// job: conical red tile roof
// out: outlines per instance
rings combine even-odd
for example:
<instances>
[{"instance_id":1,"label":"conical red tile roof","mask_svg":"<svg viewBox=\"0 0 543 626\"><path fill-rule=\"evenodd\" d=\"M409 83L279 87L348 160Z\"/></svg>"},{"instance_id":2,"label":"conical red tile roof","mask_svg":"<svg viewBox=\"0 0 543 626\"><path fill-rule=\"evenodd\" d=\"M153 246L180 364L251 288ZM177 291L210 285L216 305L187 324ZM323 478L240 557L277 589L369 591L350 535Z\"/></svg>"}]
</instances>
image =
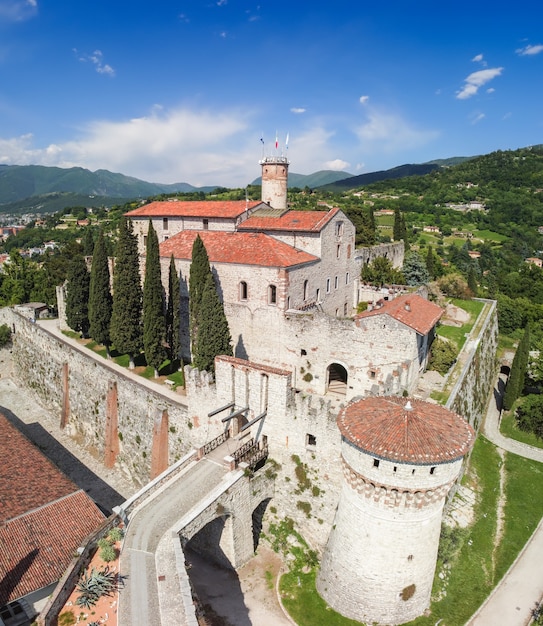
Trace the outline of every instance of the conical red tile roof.
<instances>
[{"instance_id":1,"label":"conical red tile roof","mask_svg":"<svg viewBox=\"0 0 543 626\"><path fill-rule=\"evenodd\" d=\"M471 426L460 416L442 406L419 400L392 396L367 398L351 403L340 412L337 422L342 435L358 448L374 456L392 461L420 464L436 464L453 461L465 455L473 445L475 435Z\"/></svg>"}]
</instances>

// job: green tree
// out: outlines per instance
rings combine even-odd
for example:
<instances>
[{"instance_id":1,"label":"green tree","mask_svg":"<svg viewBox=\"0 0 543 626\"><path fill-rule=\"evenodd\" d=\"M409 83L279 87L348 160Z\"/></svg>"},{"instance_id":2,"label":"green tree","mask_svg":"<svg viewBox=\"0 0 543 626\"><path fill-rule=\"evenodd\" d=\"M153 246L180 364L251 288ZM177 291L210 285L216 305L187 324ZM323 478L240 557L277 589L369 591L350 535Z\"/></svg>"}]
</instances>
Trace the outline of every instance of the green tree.
<instances>
[{"instance_id":1,"label":"green tree","mask_svg":"<svg viewBox=\"0 0 543 626\"><path fill-rule=\"evenodd\" d=\"M96 342L105 345L109 357L109 348L111 344L110 335L110 324L112 312L112 298L110 288L110 275L103 231L100 230L94 249L90 278L88 311L89 317L89 334Z\"/></svg>"},{"instance_id":2,"label":"green tree","mask_svg":"<svg viewBox=\"0 0 543 626\"><path fill-rule=\"evenodd\" d=\"M10 327L6 324L2 324L1 326L0 324L0 348L4 347L10 343L11 341L11 331Z\"/></svg>"},{"instance_id":3,"label":"green tree","mask_svg":"<svg viewBox=\"0 0 543 626\"><path fill-rule=\"evenodd\" d=\"M4 263L2 271L3 271L2 282L0 289L0 301L2 305L10 305L26 303L32 300L32 295L35 285L39 283L40 271L36 263L22 256L18 250L14 249L10 253L9 262Z\"/></svg>"},{"instance_id":4,"label":"green tree","mask_svg":"<svg viewBox=\"0 0 543 626\"><path fill-rule=\"evenodd\" d=\"M201 308L196 346L193 361L194 366L201 370L214 371L214 358L219 355L233 355L230 333L225 313L217 291L213 275L208 273L201 300Z\"/></svg>"},{"instance_id":5,"label":"green tree","mask_svg":"<svg viewBox=\"0 0 543 626\"><path fill-rule=\"evenodd\" d=\"M118 240L116 248L115 267L113 282L113 305L111 321L111 340L117 351L122 354L128 354L130 361L130 369L134 368L134 358L141 350L143 346L142 317L142 302L143 298L140 275L137 239L133 232L132 222L123 216L120 223Z\"/></svg>"},{"instance_id":6,"label":"green tree","mask_svg":"<svg viewBox=\"0 0 543 626\"><path fill-rule=\"evenodd\" d=\"M191 349L194 351L197 341L201 312L201 304L203 293L207 278L212 275L207 252L202 240L198 234L193 243L191 264L189 275L189 319L191 343Z\"/></svg>"},{"instance_id":7,"label":"green tree","mask_svg":"<svg viewBox=\"0 0 543 626\"><path fill-rule=\"evenodd\" d=\"M529 355L529 347L530 337L529 326L527 326L519 343L512 363L509 378L506 387L503 402L505 410L511 410L515 402L522 393L523 390Z\"/></svg>"},{"instance_id":8,"label":"green tree","mask_svg":"<svg viewBox=\"0 0 543 626\"><path fill-rule=\"evenodd\" d=\"M93 254L94 246L94 232L92 227L88 226L84 229L84 234L81 243L83 250L84 256L90 256Z\"/></svg>"},{"instance_id":9,"label":"green tree","mask_svg":"<svg viewBox=\"0 0 543 626\"><path fill-rule=\"evenodd\" d=\"M468 273L467 283L469 288L474 295L477 295L478 286L477 279L477 274L475 269L473 265L470 265L470 267Z\"/></svg>"},{"instance_id":10,"label":"green tree","mask_svg":"<svg viewBox=\"0 0 543 626\"><path fill-rule=\"evenodd\" d=\"M443 375L446 374L455 361L457 356L457 351L454 346L450 342L438 337L432 343L429 361L427 369L437 371Z\"/></svg>"},{"instance_id":11,"label":"green tree","mask_svg":"<svg viewBox=\"0 0 543 626\"><path fill-rule=\"evenodd\" d=\"M523 399L516 412L516 417L518 425L521 430L534 433L538 438L543 439L543 395L537 394L530 394Z\"/></svg>"},{"instance_id":12,"label":"green tree","mask_svg":"<svg viewBox=\"0 0 543 626\"><path fill-rule=\"evenodd\" d=\"M429 277L432 281L436 276L435 269L435 256L433 251L432 246L428 246L426 257L426 266Z\"/></svg>"},{"instance_id":13,"label":"green tree","mask_svg":"<svg viewBox=\"0 0 543 626\"><path fill-rule=\"evenodd\" d=\"M399 284L403 283L403 277L401 273L393 267L391 261L385 257L376 257L372 262L364 265L361 271L361 279L366 283L381 287L385 284Z\"/></svg>"},{"instance_id":14,"label":"green tree","mask_svg":"<svg viewBox=\"0 0 543 626\"><path fill-rule=\"evenodd\" d=\"M392 227L392 239L399 242L402 237L402 217L400 211L400 207L396 207L394 210L394 223Z\"/></svg>"},{"instance_id":15,"label":"green tree","mask_svg":"<svg viewBox=\"0 0 543 626\"><path fill-rule=\"evenodd\" d=\"M429 276L425 262L420 255L414 251L410 251L405 257L402 272L404 276L406 284L410 286L418 286L429 282Z\"/></svg>"},{"instance_id":16,"label":"green tree","mask_svg":"<svg viewBox=\"0 0 543 626\"><path fill-rule=\"evenodd\" d=\"M84 260L82 256L79 255L74 257L68 269L66 296L66 320L70 328L86 337L89 331L89 307L90 285L90 276Z\"/></svg>"},{"instance_id":17,"label":"green tree","mask_svg":"<svg viewBox=\"0 0 543 626\"><path fill-rule=\"evenodd\" d=\"M176 269L173 254L170 259L168 285L168 296L166 316L166 331L167 343L169 347L169 357L172 362L176 361L179 357L180 349L180 281Z\"/></svg>"},{"instance_id":18,"label":"green tree","mask_svg":"<svg viewBox=\"0 0 543 626\"><path fill-rule=\"evenodd\" d=\"M145 357L148 365L153 366L157 378L159 374L158 370L166 357L166 350L164 345L166 332L166 327L164 305L164 296L161 278L159 247L157 236L150 219L147 236L145 272L143 295L143 341Z\"/></svg>"}]
</instances>

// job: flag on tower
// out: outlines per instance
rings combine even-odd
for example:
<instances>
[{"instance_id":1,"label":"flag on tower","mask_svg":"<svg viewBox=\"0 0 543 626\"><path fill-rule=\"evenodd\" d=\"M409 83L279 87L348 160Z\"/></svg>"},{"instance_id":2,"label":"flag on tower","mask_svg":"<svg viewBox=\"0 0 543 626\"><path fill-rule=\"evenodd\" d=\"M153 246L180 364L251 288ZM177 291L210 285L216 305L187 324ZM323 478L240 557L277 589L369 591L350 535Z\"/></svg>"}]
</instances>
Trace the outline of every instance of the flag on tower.
<instances>
[{"instance_id":1,"label":"flag on tower","mask_svg":"<svg viewBox=\"0 0 543 626\"><path fill-rule=\"evenodd\" d=\"M263 145L264 145L264 141L263 134L262 132L261 135L260 140Z\"/></svg>"},{"instance_id":2,"label":"flag on tower","mask_svg":"<svg viewBox=\"0 0 543 626\"><path fill-rule=\"evenodd\" d=\"M275 148L278 149L278 135L276 130Z\"/></svg>"},{"instance_id":3,"label":"flag on tower","mask_svg":"<svg viewBox=\"0 0 543 626\"><path fill-rule=\"evenodd\" d=\"M289 137L289 133L287 132L286 140L285 145L286 149L288 150Z\"/></svg>"}]
</instances>

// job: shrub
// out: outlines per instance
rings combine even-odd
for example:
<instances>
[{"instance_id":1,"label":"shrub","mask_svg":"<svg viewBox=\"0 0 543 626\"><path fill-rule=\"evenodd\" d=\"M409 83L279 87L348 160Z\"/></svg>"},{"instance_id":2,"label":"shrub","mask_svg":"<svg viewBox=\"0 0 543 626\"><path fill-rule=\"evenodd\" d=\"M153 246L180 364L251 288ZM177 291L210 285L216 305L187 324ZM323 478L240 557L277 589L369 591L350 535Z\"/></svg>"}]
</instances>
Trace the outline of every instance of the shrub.
<instances>
[{"instance_id":1,"label":"shrub","mask_svg":"<svg viewBox=\"0 0 543 626\"><path fill-rule=\"evenodd\" d=\"M124 534L122 530L120 528L116 527L111 529L108 535L108 540L112 543L114 543L121 540Z\"/></svg>"},{"instance_id":2,"label":"shrub","mask_svg":"<svg viewBox=\"0 0 543 626\"><path fill-rule=\"evenodd\" d=\"M76 624L76 618L73 612L71 611L66 611L68 612L61 613L58 618L58 626L71 626L75 624Z\"/></svg>"},{"instance_id":3,"label":"shrub","mask_svg":"<svg viewBox=\"0 0 543 626\"><path fill-rule=\"evenodd\" d=\"M117 552L115 548L107 541L107 544L101 547L100 556L104 561L108 563L115 560L117 557Z\"/></svg>"},{"instance_id":4,"label":"shrub","mask_svg":"<svg viewBox=\"0 0 543 626\"><path fill-rule=\"evenodd\" d=\"M0 348L1 348L7 345L11 342L11 331L9 326L5 324L1 324L3 325L0 325Z\"/></svg>"},{"instance_id":5,"label":"shrub","mask_svg":"<svg viewBox=\"0 0 543 626\"><path fill-rule=\"evenodd\" d=\"M438 337L432 342L431 352L428 364L428 369L436 371L443 375L446 374L456 359L456 349L450 342Z\"/></svg>"}]
</instances>

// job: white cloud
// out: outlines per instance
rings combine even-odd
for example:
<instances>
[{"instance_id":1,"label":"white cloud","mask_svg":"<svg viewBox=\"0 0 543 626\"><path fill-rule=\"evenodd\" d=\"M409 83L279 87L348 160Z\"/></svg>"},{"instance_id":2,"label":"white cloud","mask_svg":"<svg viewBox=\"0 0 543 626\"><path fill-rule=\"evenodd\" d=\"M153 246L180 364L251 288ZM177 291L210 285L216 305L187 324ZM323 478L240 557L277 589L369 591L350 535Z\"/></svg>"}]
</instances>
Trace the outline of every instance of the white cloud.
<instances>
[{"instance_id":1,"label":"white cloud","mask_svg":"<svg viewBox=\"0 0 543 626\"><path fill-rule=\"evenodd\" d=\"M479 54L474 57L473 56L472 62L483 62L483 55L481 54Z\"/></svg>"},{"instance_id":2,"label":"white cloud","mask_svg":"<svg viewBox=\"0 0 543 626\"><path fill-rule=\"evenodd\" d=\"M498 68L493 68L481 70L472 73L465 79L465 83L461 90L457 92L456 99L467 99L477 94L480 87L481 87L498 76L500 76L504 68L500 67Z\"/></svg>"},{"instance_id":3,"label":"white cloud","mask_svg":"<svg viewBox=\"0 0 543 626\"><path fill-rule=\"evenodd\" d=\"M495 92L495 89L491 87L486 90L486 93L490 94Z\"/></svg>"},{"instance_id":4,"label":"white cloud","mask_svg":"<svg viewBox=\"0 0 543 626\"><path fill-rule=\"evenodd\" d=\"M350 166L349 162L339 159L335 159L324 163L325 169L336 171L341 171L345 170Z\"/></svg>"},{"instance_id":5,"label":"white cloud","mask_svg":"<svg viewBox=\"0 0 543 626\"><path fill-rule=\"evenodd\" d=\"M75 48L73 51L77 56L79 61L84 63L88 62L94 65L97 73L108 75L114 78L115 74L115 70L108 64L103 62L103 53L99 50L95 50L92 54L80 53Z\"/></svg>"},{"instance_id":6,"label":"white cloud","mask_svg":"<svg viewBox=\"0 0 543 626\"><path fill-rule=\"evenodd\" d=\"M293 113L296 114L302 114L306 112L306 109L301 107L293 107L289 110Z\"/></svg>"},{"instance_id":7,"label":"white cloud","mask_svg":"<svg viewBox=\"0 0 543 626\"><path fill-rule=\"evenodd\" d=\"M537 45L528 45L523 48L517 49L516 52L519 56L529 56L538 54L543 52L543 47L542 43Z\"/></svg>"},{"instance_id":8,"label":"white cloud","mask_svg":"<svg viewBox=\"0 0 543 626\"><path fill-rule=\"evenodd\" d=\"M393 153L411 149L425 144L437 138L439 134L437 131L419 129L411 125L405 120L401 116L372 109L368 114L366 122L353 130L357 136L365 152Z\"/></svg>"},{"instance_id":9,"label":"white cloud","mask_svg":"<svg viewBox=\"0 0 543 626\"><path fill-rule=\"evenodd\" d=\"M118 122L105 120L95 121L80 129L80 137L66 142L56 142L44 147L35 147L32 134L0 140L0 163L25 165L30 164L65 167L80 166L91 170L102 169L119 172L148 181L165 183L188 182L196 186L214 184L228 186L245 185L258 176L259 143L252 134L248 141L247 123L253 114L249 111L224 112L180 109L165 111L156 105L148 116Z\"/></svg>"},{"instance_id":10,"label":"white cloud","mask_svg":"<svg viewBox=\"0 0 543 626\"><path fill-rule=\"evenodd\" d=\"M484 113L480 112L475 112L471 117L471 124L474 125L478 123L484 119L486 117Z\"/></svg>"},{"instance_id":11,"label":"white cloud","mask_svg":"<svg viewBox=\"0 0 543 626\"><path fill-rule=\"evenodd\" d=\"M360 96L359 101L363 105L368 103L369 99L369 96L367 95L362 95L364 96Z\"/></svg>"},{"instance_id":12,"label":"white cloud","mask_svg":"<svg viewBox=\"0 0 543 626\"><path fill-rule=\"evenodd\" d=\"M0 23L5 22L18 22L30 19L36 16L38 12L38 5L37 0L0 0Z\"/></svg>"}]
</instances>

